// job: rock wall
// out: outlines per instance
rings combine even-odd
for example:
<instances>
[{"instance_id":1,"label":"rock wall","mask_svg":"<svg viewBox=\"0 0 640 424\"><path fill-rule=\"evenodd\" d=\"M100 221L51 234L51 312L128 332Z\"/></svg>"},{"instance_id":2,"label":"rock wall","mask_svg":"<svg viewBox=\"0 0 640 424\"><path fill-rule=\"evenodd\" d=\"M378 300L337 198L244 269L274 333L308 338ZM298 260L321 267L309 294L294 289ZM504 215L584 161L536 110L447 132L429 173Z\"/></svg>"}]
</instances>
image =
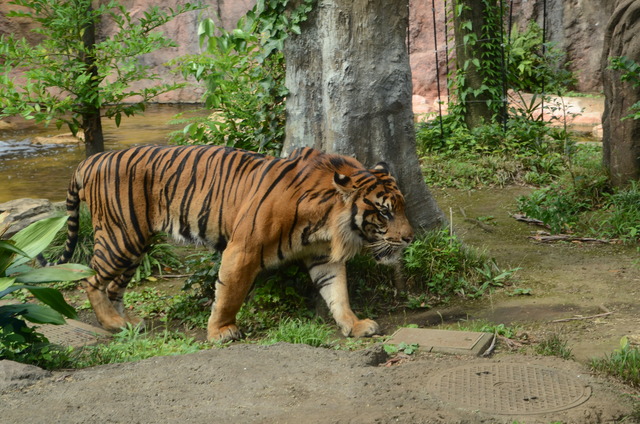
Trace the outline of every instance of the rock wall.
<instances>
[{"instance_id":1,"label":"rock wall","mask_svg":"<svg viewBox=\"0 0 640 424\"><path fill-rule=\"evenodd\" d=\"M509 4L513 6L511 22L523 28L529 20L535 20L542 27L544 6L546 1L547 31L547 39L566 52L570 68L577 77L576 91L587 92L602 92L600 58L603 47L604 31L607 22L613 11L613 2L597 0L515 0L506 4L505 19L510 20ZM410 19L409 44L413 76L414 94L424 96L428 107L437 100L436 71L434 32L432 3L427 0L410 0ZM450 24L445 24L445 4L451 10L452 0L444 1L435 1L435 23L439 70L442 98L446 100L447 46L450 55L455 47L453 41L453 29ZM445 28L449 35L445 37ZM449 66L453 66L452 60Z\"/></svg>"},{"instance_id":2,"label":"rock wall","mask_svg":"<svg viewBox=\"0 0 640 424\"><path fill-rule=\"evenodd\" d=\"M238 20L255 4L255 0L201 0L209 7L202 11L183 14L160 28L169 37L177 43L177 47L158 51L141 57L142 63L152 66L162 80L167 81L175 80L179 82L183 81L182 76L171 73L164 65L167 61L186 54L195 54L200 51L197 33L198 22L201 16L212 18L217 24L229 29L234 28ZM14 33L24 37L33 42L38 42L38 36L31 31L34 27L32 21L26 18L10 18L6 16L7 12L19 8L2 0L0 4L0 34ZM203 89L195 85L190 85L185 88L161 95L157 100L161 103L191 103L200 101ZM176 0L120 0L134 19L142 16L147 9L152 6L169 7L184 3ZM114 24L105 20L98 28L97 39L104 37L113 32Z\"/></svg>"},{"instance_id":3,"label":"rock wall","mask_svg":"<svg viewBox=\"0 0 640 424\"><path fill-rule=\"evenodd\" d=\"M548 37L567 53L567 59L578 78L576 90L586 92L598 92L602 91L600 65L604 28L613 10L613 2L598 0L515 0L506 4L513 4L513 21L521 24L532 18L542 25L543 5L545 1L548 24ZM437 99L434 32L434 21L431 2L427 0L410 0L409 14L410 26L408 37L413 84L413 92L426 98L427 103L432 103ZM199 13L189 13L166 25L163 30L177 42L177 48L153 53L141 59L146 63L155 66L163 79L182 79L167 72L161 64L179 55L197 53L199 49L196 31ZM201 14L214 18L226 28L232 28L240 17L254 4L256 0L202 0L210 7ZM446 96L446 54L444 5L451 6L452 1L435 0L435 4L439 70L442 96ZM34 39L34 34L28 33L32 23L22 18L7 19L6 12L16 7L3 1L0 5L0 34L17 33ZM200 99L202 88L191 86L178 91L163 95L158 101L165 102L194 102ZM134 17L141 16L146 8L153 5L166 6L177 4L177 0L121 0ZM110 32L109 24L99 29L102 35ZM448 31L452 40L452 29L449 24ZM453 48L451 40L448 45Z\"/></svg>"}]
</instances>

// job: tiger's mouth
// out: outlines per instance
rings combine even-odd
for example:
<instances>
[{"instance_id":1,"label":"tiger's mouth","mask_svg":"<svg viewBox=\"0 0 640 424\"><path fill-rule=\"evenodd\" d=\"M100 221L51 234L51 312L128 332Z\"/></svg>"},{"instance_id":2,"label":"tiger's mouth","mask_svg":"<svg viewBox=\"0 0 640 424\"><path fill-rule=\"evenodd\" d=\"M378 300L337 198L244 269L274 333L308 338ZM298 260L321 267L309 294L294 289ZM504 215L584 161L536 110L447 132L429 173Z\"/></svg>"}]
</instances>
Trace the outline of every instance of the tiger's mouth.
<instances>
[{"instance_id":1,"label":"tiger's mouth","mask_svg":"<svg viewBox=\"0 0 640 424\"><path fill-rule=\"evenodd\" d=\"M403 249L408 245L406 243L382 239L367 244L366 248L377 262L383 264L393 264L399 262L401 258Z\"/></svg>"}]
</instances>

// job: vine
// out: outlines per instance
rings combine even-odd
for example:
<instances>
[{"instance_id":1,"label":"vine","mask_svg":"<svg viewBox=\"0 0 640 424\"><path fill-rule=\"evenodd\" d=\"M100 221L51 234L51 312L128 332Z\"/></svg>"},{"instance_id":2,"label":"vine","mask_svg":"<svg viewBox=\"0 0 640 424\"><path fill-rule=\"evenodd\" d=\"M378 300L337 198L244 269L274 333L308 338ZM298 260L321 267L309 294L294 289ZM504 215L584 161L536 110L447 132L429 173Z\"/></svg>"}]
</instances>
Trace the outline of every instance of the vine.
<instances>
[{"instance_id":1,"label":"vine","mask_svg":"<svg viewBox=\"0 0 640 424\"><path fill-rule=\"evenodd\" d=\"M473 26L471 8L461 0L457 0L452 11L448 13L447 19L457 24L456 30L461 34L456 37L458 42L456 46L457 56L464 58L448 76L448 84L452 97L449 108L457 126L465 126L464 118L472 103L485 102L491 118L489 122L498 122L501 118L506 119L507 91L512 90L517 92L524 91L546 95L542 92L560 94L573 82L573 77L564 64L564 54L550 43L546 43L542 36L542 31L536 22L531 22L524 31L520 31L516 25L511 32L507 30L503 17L506 6L506 0L481 0L483 14L481 20L482 24L478 32ZM473 72L480 76L481 83L473 87L469 83L469 75ZM510 112L522 115L524 110L511 110ZM504 37L508 33L511 37Z\"/></svg>"},{"instance_id":2,"label":"vine","mask_svg":"<svg viewBox=\"0 0 640 424\"><path fill-rule=\"evenodd\" d=\"M618 70L623 72L620 78L623 81L629 82L634 88L640 87L640 63L623 56L621 57L615 57L610 59L611 64L609 69ZM640 102L636 102L634 105L630 106L630 114L622 119L640 119Z\"/></svg>"}]
</instances>

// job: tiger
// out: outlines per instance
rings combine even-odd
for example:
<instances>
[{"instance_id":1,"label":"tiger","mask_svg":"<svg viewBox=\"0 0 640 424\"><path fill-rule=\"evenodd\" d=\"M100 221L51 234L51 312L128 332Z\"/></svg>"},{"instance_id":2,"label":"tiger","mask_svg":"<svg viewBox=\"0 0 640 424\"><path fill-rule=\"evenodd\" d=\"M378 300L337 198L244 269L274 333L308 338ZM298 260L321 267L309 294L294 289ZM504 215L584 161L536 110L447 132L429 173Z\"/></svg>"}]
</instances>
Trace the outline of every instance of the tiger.
<instances>
[{"instance_id":1,"label":"tiger","mask_svg":"<svg viewBox=\"0 0 640 424\"><path fill-rule=\"evenodd\" d=\"M94 252L89 264L96 274L81 281L100 325L108 331L119 331L123 326L141 324L142 320L128 315L123 303L124 293L153 235L162 231L178 241L203 244L222 252L214 299L207 325L208 340L223 342L240 339L242 335L236 323L236 316L259 272L292 261L302 262L342 333L346 337L366 337L380 333L379 325L371 319L359 319L351 309L347 287L346 262L365 248L378 262L393 263L398 261L404 249L413 238L413 231L405 212L405 200L387 164L382 161L369 170L353 157L327 153L311 148L296 149L286 159L229 147L200 145L178 146L147 145L96 154L79 163L70 181L66 199L68 225L65 251L56 263L68 262L78 241L79 209L82 200L89 206L94 234Z\"/></svg>"}]
</instances>

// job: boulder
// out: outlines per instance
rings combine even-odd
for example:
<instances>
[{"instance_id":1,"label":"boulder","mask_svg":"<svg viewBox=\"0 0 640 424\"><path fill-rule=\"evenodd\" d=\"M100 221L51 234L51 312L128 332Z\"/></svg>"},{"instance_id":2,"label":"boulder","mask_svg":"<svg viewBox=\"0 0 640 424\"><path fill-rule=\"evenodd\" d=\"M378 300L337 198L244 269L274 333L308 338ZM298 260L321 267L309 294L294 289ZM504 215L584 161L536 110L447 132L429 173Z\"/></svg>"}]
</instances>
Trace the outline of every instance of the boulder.
<instances>
[{"instance_id":1,"label":"boulder","mask_svg":"<svg viewBox=\"0 0 640 424\"><path fill-rule=\"evenodd\" d=\"M84 142L84 134L80 132L75 136L71 133L60 134L56 135L48 136L38 136L34 137L31 141L32 144L40 145L55 144L57 145L62 144L78 144Z\"/></svg>"},{"instance_id":2,"label":"boulder","mask_svg":"<svg viewBox=\"0 0 640 424\"><path fill-rule=\"evenodd\" d=\"M6 212L10 213L4 222L10 226L3 236L7 238L34 222L51 216L56 210L55 206L48 199L36 199L25 198L14 200L0 204L0 213Z\"/></svg>"},{"instance_id":3,"label":"boulder","mask_svg":"<svg viewBox=\"0 0 640 424\"><path fill-rule=\"evenodd\" d=\"M51 372L47 371L36 366L24 364L8 360L0 360L0 392L19 389L35 384L38 381L51 375Z\"/></svg>"},{"instance_id":4,"label":"boulder","mask_svg":"<svg viewBox=\"0 0 640 424\"><path fill-rule=\"evenodd\" d=\"M0 120L0 130L12 130L16 127L11 123L9 122L4 120Z\"/></svg>"}]
</instances>

